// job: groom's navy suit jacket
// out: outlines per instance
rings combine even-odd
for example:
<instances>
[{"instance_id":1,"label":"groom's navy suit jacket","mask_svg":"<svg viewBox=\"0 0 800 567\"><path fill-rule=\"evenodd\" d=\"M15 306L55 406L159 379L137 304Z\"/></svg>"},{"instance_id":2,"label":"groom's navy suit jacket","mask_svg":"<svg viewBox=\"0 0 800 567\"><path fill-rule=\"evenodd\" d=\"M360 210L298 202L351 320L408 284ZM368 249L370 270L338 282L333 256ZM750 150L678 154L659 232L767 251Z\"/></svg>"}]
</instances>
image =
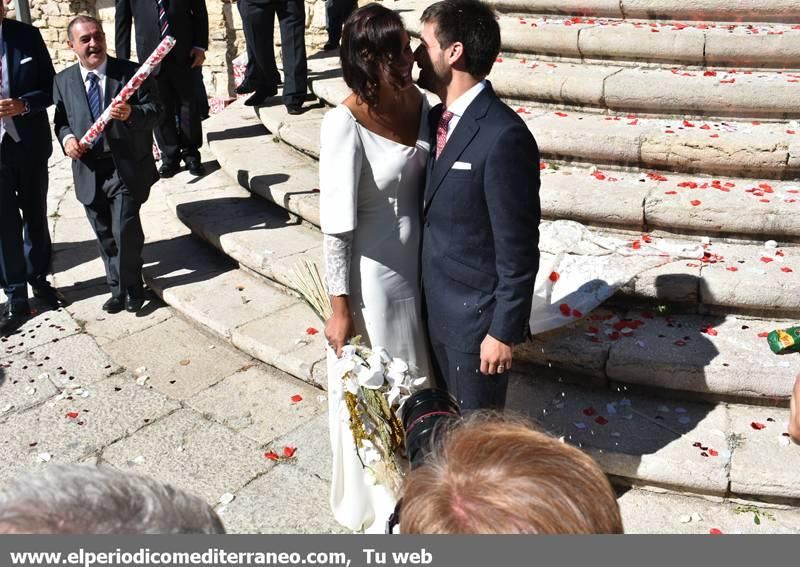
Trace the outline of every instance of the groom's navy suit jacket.
<instances>
[{"instance_id":1,"label":"groom's navy suit jacket","mask_svg":"<svg viewBox=\"0 0 800 567\"><path fill-rule=\"evenodd\" d=\"M521 118L498 98L487 81L485 89L474 99L456 125L440 156L430 160L424 196L421 270L427 320L432 341L465 353L479 353L480 344L487 334L506 343L521 343L527 338L534 283L539 261L538 241L540 216L539 187L539 153L535 140ZM430 117L434 136L442 108L440 104L432 110Z\"/></svg>"}]
</instances>

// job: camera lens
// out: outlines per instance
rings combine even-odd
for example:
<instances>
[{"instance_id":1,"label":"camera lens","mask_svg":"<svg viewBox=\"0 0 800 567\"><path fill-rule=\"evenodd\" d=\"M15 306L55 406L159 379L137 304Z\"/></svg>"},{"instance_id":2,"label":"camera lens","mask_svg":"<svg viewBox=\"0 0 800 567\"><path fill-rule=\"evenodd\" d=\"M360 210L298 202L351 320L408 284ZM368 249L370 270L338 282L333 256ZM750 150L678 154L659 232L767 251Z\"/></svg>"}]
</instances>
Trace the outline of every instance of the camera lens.
<instances>
[{"instance_id":1,"label":"camera lens","mask_svg":"<svg viewBox=\"0 0 800 567\"><path fill-rule=\"evenodd\" d=\"M425 458L434 447L436 434L444 422L461 417L458 403L448 392L438 389L426 389L418 392L409 398L406 402L403 409L403 425L405 433L406 452L412 470L424 463Z\"/></svg>"}]
</instances>

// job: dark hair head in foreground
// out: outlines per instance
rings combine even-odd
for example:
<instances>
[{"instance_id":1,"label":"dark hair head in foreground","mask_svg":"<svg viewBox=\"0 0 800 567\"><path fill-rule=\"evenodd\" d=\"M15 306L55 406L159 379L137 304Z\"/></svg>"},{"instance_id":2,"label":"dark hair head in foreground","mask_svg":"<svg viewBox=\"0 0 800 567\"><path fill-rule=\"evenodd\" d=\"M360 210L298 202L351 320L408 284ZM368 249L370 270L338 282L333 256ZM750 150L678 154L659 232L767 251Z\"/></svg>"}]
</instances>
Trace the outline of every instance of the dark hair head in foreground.
<instances>
[{"instance_id":1,"label":"dark hair head in foreground","mask_svg":"<svg viewBox=\"0 0 800 567\"><path fill-rule=\"evenodd\" d=\"M407 534L575 534L624 533L616 496L605 475L593 459L581 451L558 440L533 430L526 424L495 416L475 415L451 429L426 463L409 474L404 485L400 517L400 532Z\"/></svg>"},{"instance_id":2,"label":"dark hair head in foreground","mask_svg":"<svg viewBox=\"0 0 800 567\"><path fill-rule=\"evenodd\" d=\"M219 518L205 501L147 477L123 472L112 468L81 465L53 465L41 473L28 473L17 478L0 491L0 534L189 534L194 533L217 534L226 532Z\"/></svg>"},{"instance_id":3,"label":"dark hair head in foreground","mask_svg":"<svg viewBox=\"0 0 800 567\"><path fill-rule=\"evenodd\" d=\"M403 88L410 79L410 69L413 64L413 53L409 62L404 55L409 39L401 18L396 12L380 4L372 3L359 8L352 13L343 26L341 45L341 59L343 78L348 86L360 100L371 106L378 104L380 86L383 81L387 81L396 88Z\"/></svg>"}]
</instances>

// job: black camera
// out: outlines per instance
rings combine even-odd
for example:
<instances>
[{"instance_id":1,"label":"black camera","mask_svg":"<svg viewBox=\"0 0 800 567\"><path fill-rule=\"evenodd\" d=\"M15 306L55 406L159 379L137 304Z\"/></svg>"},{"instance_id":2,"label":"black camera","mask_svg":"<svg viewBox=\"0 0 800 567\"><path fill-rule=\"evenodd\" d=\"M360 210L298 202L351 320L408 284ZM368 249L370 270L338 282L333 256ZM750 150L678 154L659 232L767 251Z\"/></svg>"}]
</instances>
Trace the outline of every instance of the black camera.
<instances>
[{"instance_id":1,"label":"black camera","mask_svg":"<svg viewBox=\"0 0 800 567\"><path fill-rule=\"evenodd\" d=\"M426 457L435 447L437 440L438 432L444 428L448 421L460 418L460 409L457 402L450 393L440 389L424 389L411 396L405 403L403 409L402 421L405 434L405 443L406 453L412 470L424 463Z\"/></svg>"},{"instance_id":2,"label":"black camera","mask_svg":"<svg viewBox=\"0 0 800 567\"><path fill-rule=\"evenodd\" d=\"M424 464L426 458L436 447L441 440L441 432L446 430L449 422L459 419L461 415L458 403L447 391L439 389L425 389L414 394L404 403L402 415L402 422L405 434L405 447L411 471ZM388 519L386 533L391 534L399 523L402 500L397 503L394 511Z\"/></svg>"}]
</instances>

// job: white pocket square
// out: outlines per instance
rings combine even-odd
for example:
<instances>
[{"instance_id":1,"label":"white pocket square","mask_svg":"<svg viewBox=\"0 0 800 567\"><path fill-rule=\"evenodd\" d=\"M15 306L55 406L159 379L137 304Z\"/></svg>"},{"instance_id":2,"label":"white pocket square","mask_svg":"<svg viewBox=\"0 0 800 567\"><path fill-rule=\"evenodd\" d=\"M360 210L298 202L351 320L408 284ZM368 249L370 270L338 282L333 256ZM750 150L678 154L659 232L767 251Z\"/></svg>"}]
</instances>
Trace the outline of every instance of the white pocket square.
<instances>
[{"instance_id":1,"label":"white pocket square","mask_svg":"<svg viewBox=\"0 0 800 567\"><path fill-rule=\"evenodd\" d=\"M471 163L457 161L453 164L452 169L457 170L471 170Z\"/></svg>"},{"instance_id":2,"label":"white pocket square","mask_svg":"<svg viewBox=\"0 0 800 567\"><path fill-rule=\"evenodd\" d=\"M33 58L31 57L27 57L23 59L20 62L21 66L23 64L29 63L28 62L32 61Z\"/></svg>"}]
</instances>

